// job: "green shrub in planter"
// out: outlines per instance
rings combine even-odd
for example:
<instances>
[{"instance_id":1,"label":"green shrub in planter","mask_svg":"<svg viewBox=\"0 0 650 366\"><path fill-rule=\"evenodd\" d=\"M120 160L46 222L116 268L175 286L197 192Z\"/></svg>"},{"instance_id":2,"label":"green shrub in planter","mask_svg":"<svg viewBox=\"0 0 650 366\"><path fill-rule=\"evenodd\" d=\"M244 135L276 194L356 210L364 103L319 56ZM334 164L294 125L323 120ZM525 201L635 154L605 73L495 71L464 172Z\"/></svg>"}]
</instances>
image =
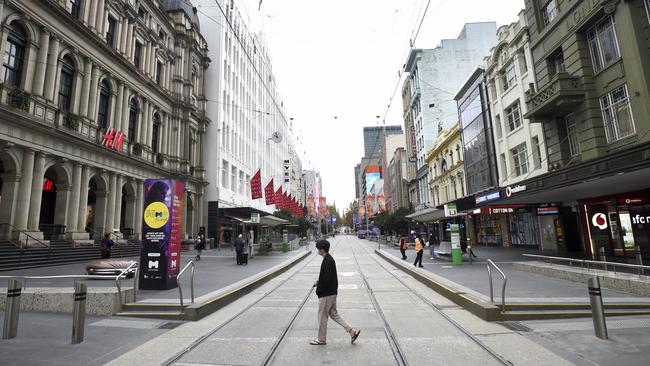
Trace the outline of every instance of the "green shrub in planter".
<instances>
[{"instance_id":1,"label":"green shrub in planter","mask_svg":"<svg viewBox=\"0 0 650 366\"><path fill-rule=\"evenodd\" d=\"M69 113L64 116L63 124L66 127L72 130L77 131L79 126L79 116L75 114Z\"/></svg>"},{"instance_id":2,"label":"green shrub in planter","mask_svg":"<svg viewBox=\"0 0 650 366\"><path fill-rule=\"evenodd\" d=\"M19 88L15 88L8 93L9 101L9 105L13 107L21 110L28 111L31 94L26 92L25 90Z\"/></svg>"},{"instance_id":3,"label":"green shrub in planter","mask_svg":"<svg viewBox=\"0 0 650 366\"><path fill-rule=\"evenodd\" d=\"M165 160L164 161L164 157L161 153L157 153L159 154L156 154L156 163L160 165L163 165Z\"/></svg>"},{"instance_id":4,"label":"green shrub in planter","mask_svg":"<svg viewBox=\"0 0 650 366\"><path fill-rule=\"evenodd\" d=\"M142 154L142 146L141 144L136 142L136 143L133 144L132 149L132 154L139 156L143 155Z\"/></svg>"}]
</instances>

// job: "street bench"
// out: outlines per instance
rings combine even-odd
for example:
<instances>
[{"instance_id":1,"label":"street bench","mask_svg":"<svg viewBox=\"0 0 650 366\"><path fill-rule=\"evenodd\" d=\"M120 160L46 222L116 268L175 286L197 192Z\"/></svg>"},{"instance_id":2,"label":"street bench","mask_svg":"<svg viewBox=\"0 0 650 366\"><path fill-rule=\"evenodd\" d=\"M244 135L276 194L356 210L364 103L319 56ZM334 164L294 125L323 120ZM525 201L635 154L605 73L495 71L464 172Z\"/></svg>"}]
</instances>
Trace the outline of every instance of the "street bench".
<instances>
[{"instance_id":1,"label":"street bench","mask_svg":"<svg viewBox=\"0 0 650 366\"><path fill-rule=\"evenodd\" d=\"M441 242L439 247L436 251L437 254L439 255L443 255L450 256L451 254L451 242Z\"/></svg>"}]
</instances>

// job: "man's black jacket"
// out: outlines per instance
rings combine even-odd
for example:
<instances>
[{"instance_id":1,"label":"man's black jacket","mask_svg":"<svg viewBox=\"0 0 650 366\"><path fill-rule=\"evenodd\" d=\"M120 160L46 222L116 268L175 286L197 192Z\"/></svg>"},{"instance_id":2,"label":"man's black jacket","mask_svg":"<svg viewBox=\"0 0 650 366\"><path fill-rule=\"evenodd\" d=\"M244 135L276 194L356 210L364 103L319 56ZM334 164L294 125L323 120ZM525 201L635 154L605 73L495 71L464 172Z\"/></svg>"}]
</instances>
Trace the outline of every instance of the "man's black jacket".
<instances>
[{"instance_id":1,"label":"man's black jacket","mask_svg":"<svg viewBox=\"0 0 650 366\"><path fill-rule=\"evenodd\" d=\"M332 256L328 252L323 259L321 266L320 273L317 286L316 293L319 298L333 295L337 295L338 285L337 273L335 261Z\"/></svg>"}]
</instances>

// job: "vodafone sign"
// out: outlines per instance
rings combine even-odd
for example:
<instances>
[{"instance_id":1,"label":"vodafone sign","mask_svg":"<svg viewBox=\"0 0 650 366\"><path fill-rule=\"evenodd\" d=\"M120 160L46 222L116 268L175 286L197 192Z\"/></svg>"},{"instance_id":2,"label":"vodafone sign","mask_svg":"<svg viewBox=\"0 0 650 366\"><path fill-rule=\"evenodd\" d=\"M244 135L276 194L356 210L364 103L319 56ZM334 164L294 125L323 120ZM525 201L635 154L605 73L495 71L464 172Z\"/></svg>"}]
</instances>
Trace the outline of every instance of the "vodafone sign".
<instances>
[{"instance_id":1,"label":"vodafone sign","mask_svg":"<svg viewBox=\"0 0 650 366\"><path fill-rule=\"evenodd\" d=\"M607 222L607 218L605 214L603 213L597 213L592 216L592 217L591 221L593 225L594 226L602 230L607 229L608 225Z\"/></svg>"},{"instance_id":2,"label":"vodafone sign","mask_svg":"<svg viewBox=\"0 0 650 366\"><path fill-rule=\"evenodd\" d=\"M510 186L506 187L505 191L506 197L510 197L513 195L512 194L521 192L526 191L527 188L526 185L519 185L512 187Z\"/></svg>"}]
</instances>

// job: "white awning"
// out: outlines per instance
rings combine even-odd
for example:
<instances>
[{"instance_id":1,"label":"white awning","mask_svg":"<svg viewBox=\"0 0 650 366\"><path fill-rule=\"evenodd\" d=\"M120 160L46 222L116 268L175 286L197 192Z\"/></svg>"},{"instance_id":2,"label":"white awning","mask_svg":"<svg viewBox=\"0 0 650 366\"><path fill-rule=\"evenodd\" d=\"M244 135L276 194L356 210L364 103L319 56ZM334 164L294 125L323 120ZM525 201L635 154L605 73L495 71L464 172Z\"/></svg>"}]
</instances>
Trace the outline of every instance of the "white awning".
<instances>
[{"instance_id":1,"label":"white awning","mask_svg":"<svg viewBox=\"0 0 650 366\"><path fill-rule=\"evenodd\" d=\"M270 215L266 216L260 217L260 222L258 223L254 223L249 220L244 221L245 224L250 225L258 225L263 226L274 227L287 224L289 223L289 221Z\"/></svg>"},{"instance_id":2,"label":"white awning","mask_svg":"<svg viewBox=\"0 0 650 366\"><path fill-rule=\"evenodd\" d=\"M430 222L441 219L445 217L445 213L443 209L431 208L426 208L428 209L421 210L414 213L406 216L406 218L411 219L415 221L422 222Z\"/></svg>"}]
</instances>

